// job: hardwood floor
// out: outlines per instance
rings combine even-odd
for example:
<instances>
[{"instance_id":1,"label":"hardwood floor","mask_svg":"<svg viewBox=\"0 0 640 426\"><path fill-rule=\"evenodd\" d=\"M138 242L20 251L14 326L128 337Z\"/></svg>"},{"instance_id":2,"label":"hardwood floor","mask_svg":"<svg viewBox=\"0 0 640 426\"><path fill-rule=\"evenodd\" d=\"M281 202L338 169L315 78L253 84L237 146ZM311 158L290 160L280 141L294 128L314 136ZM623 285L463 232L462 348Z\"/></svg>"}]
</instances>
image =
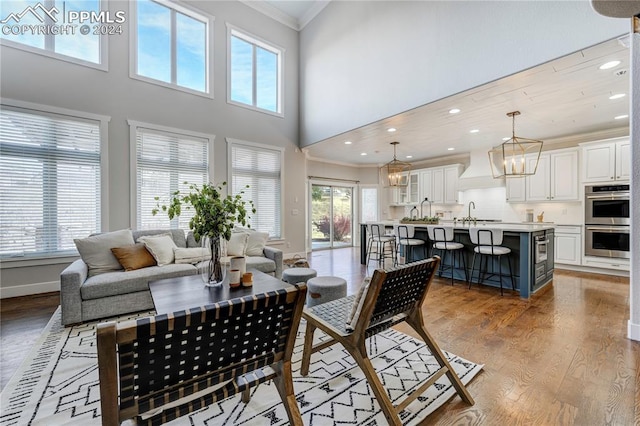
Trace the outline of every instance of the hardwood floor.
<instances>
[{"instance_id":1,"label":"hardwood floor","mask_svg":"<svg viewBox=\"0 0 640 426\"><path fill-rule=\"evenodd\" d=\"M523 300L515 293L506 291L502 298L498 290L474 285L470 291L461 281L452 286L448 280L435 280L424 308L427 327L443 349L486 366L468 387L476 402L475 406L468 406L456 397L432 414L424 423L443 425L457 424L616 425L640 425L640 343L625 338L629 309L629 279L595 274L576 273L556 269L553 283L528 300ZM28 349L35 341L58 304L58 293L48 293L42 295L2 300L0 326L1 338L2 388L19 365ZM344 277L349 283L349 293L355 292L367 271L359 262L358 249L348 248L314 252L310 258L311 266L321 275L334 275ZM402 331L413 334L410 328L403 326Z\"/></svg>"}]
</instances>

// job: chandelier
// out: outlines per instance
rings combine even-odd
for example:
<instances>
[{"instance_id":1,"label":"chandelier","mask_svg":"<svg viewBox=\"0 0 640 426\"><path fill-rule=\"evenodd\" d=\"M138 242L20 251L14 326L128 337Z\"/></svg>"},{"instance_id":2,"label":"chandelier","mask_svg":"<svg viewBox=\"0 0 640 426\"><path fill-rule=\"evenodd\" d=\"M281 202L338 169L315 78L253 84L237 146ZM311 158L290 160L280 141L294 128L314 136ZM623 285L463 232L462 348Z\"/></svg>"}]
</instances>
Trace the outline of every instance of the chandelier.
<instances>
[{"instance_id":1,"label":"chandelier","mask_svg":"<svg viewBox=\"0 0 640 426\"><path fill-rule=\"evenodd\" d=\"M536 172L543 143L542 141L518 137L515 134L515 116L520 115L519 111L508 112L506 115L512 118L512 137L500 145L493 148L488 152L490 164L494 178L511 177L523 177L536 174Z\"/></svg>"},{"instance_id":2,"label":"chandelier","mask_svg":"<svg viewBox=\"0 0 640 426\"><path fill-rule=\"evenodd\" d=\"M393 142L389 143L394 146L394 159L380 168L380 179L384 187L405 187L408 185L411 166L410 163L397 160L396 155L396 146L400 142Z\"/></svg>"}]
</instances>

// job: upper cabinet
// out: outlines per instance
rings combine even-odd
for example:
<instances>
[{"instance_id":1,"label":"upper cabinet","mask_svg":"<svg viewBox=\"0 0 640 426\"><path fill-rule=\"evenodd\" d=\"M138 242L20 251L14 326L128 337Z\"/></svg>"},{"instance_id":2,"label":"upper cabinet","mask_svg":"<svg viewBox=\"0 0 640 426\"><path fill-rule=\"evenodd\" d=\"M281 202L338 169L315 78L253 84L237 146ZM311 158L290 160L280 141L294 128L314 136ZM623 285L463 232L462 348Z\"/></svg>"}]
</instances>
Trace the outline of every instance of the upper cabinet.
<instances>
[{"instance_id":1,"label":"upper cabinet","mask_svg":"<svg viewBox=\"0 0 640 426\"><path fill-rule=\"evenodd\" d=\"M425 169L419 170L420 180L420 194L418 202L426 198L433 203L440 204L454 204L458 203L458 180L464 166L457 164L449 166Z\"/></svg>"},{"instance_id":2,"label":"upper cabinet","mask_svg":"<svg viewBox=\"0 0 640 426\"><path fill-rule=\"evenodd\" d=\"M506 198L508 202L570 201L579 201L578 151L574 149L550 151L541 154L535 174L524 178L508 178L506 182ZM528 168L532 169L535 165L536 157L532 156L526 159Z\"/></svg>"},{"instance_id":3,"label":"upper cabinet","mask_svg":"<svg viewBox=\"0 0 640 426\"><path fill-rule=\"evenodd\" d=\"M630 145L629 138L621 138L605 141L581 144L583 160L582 173L583 182L587 183L594 182L603 182L630 179Z\"/></svg>"}]
</instances>

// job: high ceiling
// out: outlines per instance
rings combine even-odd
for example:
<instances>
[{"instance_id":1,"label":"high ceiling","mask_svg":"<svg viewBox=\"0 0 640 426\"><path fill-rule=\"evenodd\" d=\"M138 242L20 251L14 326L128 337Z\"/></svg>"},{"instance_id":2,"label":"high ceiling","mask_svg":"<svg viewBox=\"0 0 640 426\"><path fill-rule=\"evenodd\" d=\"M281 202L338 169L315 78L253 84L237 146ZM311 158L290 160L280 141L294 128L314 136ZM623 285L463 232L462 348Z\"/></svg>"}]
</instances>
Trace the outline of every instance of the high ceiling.
<instances>
[{"instance_id":1,"label":"high ceiling","mask_svg":"<svg viewBox=\"0 0 640 426\"><path fill-rule=\"evenodd\" d=\"M379 165L390 161L393 155L392 141L398 141L398 159L412 162L480 150L486 150L501 143L503 139L511 136L512 123L506 113L516 110L522 112L515 120L515 132L517 136L533 139L546 140L628 127L630 118L613 119L629 113L629 51L620 40L611 40L507 77L330 138L305 148L308 157L353 165ZM619 65L607 70L599 69L600 65L613 60L622 61ZM620 99L609 99L614 94L625 94ZM461 110L456 114L448 113L453 107ZM391 133L386 130L392 127L398 129ZM469 133L476 128L478 133Z\"/></svg>"}]
</instances>

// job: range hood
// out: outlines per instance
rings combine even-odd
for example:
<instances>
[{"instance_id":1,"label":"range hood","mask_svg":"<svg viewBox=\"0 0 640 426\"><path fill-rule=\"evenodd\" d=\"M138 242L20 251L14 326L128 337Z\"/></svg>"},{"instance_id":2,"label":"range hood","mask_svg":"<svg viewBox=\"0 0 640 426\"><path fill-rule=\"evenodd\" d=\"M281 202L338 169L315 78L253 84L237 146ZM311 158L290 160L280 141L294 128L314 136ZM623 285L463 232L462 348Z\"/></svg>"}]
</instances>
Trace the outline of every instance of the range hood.
<instances>
[{"instance_id":1,"label":"range hood","mask_svg":"<svg viewBox=\"0 0 640 426\"><path fill-rule=\"evenodd\" d=\"M505 187L505 178L494 179L488 157L487 151L471 151L470 156L470 164L465 170L459 178L458 186L458 190L461 191L472 189L480 189L500 187Z\"/></svg>"}]
</instances>

